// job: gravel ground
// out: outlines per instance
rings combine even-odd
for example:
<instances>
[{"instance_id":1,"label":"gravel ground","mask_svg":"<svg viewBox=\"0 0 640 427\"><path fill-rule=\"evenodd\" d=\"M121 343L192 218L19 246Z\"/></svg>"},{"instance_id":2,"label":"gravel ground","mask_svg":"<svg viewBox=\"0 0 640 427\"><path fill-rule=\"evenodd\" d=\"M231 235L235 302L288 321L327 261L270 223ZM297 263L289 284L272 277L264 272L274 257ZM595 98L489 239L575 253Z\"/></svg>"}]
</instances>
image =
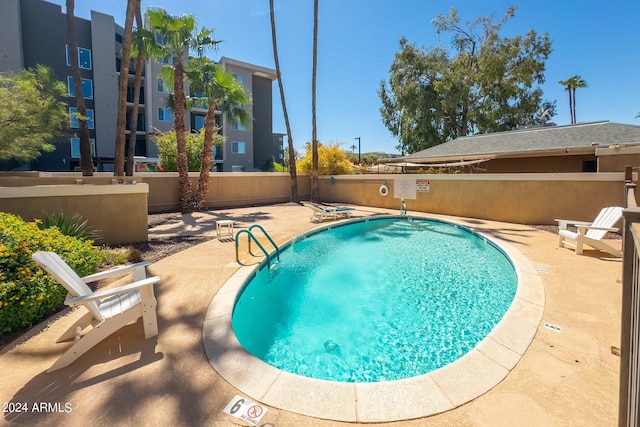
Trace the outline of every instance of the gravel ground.
<instances>
[{"instance_id":1,"label":"gravel ground","mask_svg":"<svg viewBox=\"0 0 640 427\"><path fill-rule=\"evenodd\" d=\"M138 250L142 253L141 258L152 263L161 259L188 248L211 239L211 236L180 236L164 238L158 238L150 235L149 241L124 245L114 246L107 246L112 248L121 247L130 247ZM180 218L181 214L177 212L170 213L150 214L148 217L148 227L150 230L158 226L175 219Z\"/></svg>"}]
</instances>

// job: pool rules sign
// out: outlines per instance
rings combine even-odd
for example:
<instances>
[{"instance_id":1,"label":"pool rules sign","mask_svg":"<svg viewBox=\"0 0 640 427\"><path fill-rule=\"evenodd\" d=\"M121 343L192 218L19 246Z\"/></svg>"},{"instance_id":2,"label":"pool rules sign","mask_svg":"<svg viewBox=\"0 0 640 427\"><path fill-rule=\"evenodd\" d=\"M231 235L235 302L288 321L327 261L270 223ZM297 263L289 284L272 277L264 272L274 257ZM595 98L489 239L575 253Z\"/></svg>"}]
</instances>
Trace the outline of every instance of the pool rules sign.
<instances>
[{"instance_id":1,"label":"pool rules sign","mask_svg":"<svg viewBox=\"0 0 640 427\"><path fill-rule=\"evenodd\" d=\"M257 403L251 401L240 396L236 395L223 410L223 412L250 423L254 426L258 424L265 414L267 410L267 408Z\"/></svg>"}]
</instances>

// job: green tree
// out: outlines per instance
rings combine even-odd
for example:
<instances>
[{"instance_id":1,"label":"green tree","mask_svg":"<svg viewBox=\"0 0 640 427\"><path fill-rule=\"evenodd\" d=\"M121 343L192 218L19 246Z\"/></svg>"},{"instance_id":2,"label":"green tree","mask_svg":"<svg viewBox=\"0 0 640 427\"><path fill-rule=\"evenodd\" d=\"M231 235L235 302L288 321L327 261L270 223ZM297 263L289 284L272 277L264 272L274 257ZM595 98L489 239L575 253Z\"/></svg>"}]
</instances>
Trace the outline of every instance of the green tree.
<instances>
[{"instance_id":1,"label":"green tree","mask_svg":"<svg viewBox=\"0 0 640 427\"><path fill-rule=\"evenodd\" d=\"M390 70L389 80L381 82L379 93L382 103L380 110L384 124L400 141L398 149L413 152L436 145L452 138L473 134L510 130L532 118L541 106L542 91L538 85L544 83L545 62L551 51L551 42L547 34L539 36L532 29L525 35L508 38L499 35L503 25L514 16L515 8L510 7L501 21L495 22L489 17L481 17L472 22L461 22L456 9L451 9L449 15L438 15L433 21L438 34L445 33L451 37L453 54L441 46L425 50L402 38Z\"/></svg>"},{"instance_id":2,"label":"green tree","mask_svg":"<svg viewBox=\"0 0 640 427\"><path fill-rule=\"evenodd\" d=\"M331 142L327 144L318 143L318 173L321 175L328 175L349 174L353 172L353 167L351 163L347 158L347 154L345 150L340 149L340 143ZM312 167L313 146L311 142L307 142L305 146L305 154L297 163L297 168L303 173L311 173Z\"/></svg>"},{"instance_id":3,"label":"green tree","mask_svg":"<svg viewBox=\"0 0 640 427\"><path fill-rule=\"evenodd\" d=\"M69 121L67 104L59 100L67 94L66 84L56 80L53 70L42 65L38 65L33 69L24 70L17 74L0 74L0 160L11 160L22 163L35 159L44 151L49 152L56 148L50 143L56 138L64 135L69 136L63 130L68 131Z\"/></svg>"},{"instance_id":4,"label":"green tree","mask_svg":"<svg viewBox=\"0 0 640 427\"><path fill-rule=\"evenodd\" d=\"M276 29L274 5L274 0L269 0L270 8L270 13L271 33L273 50L275 66L284 118L287 132L288 146L288 158L288 163L291 180L290 201L297 204L299 201L295 152L291 129L286 105L284 89L278 55Z\"/></svg>"},{"instance_id":5,"label":"green tree","mask_svg":"<svg viewBox=\"0 0 640 427\"><path fill-rule=\"evenodd\" d=\"M244 126L249 126L251 122L250 114L243 107L252 101L243 85L231 74L225 71L222 67L205 57L191 59L185 69L186 75L189 81L191 90L195 93L203 95L201 99L194 99L195 103L207 109L204 131L204 141L202 151L200 172L197 190L192 203L197 209L202 209L208 192L209 182L209 173L211 169L214 137L217 133L215 126L215 109L222 111L230 123L239 121Z\"/></svg>"},{"instance_id":6,"label":"green tree","mask_svg":"<svg viewBox=\"0 0 640 427\"><path fill-rule=\"evenodd\" d=\"M178 171L178 166L177 139L175 130L164 132L158 132L152 135L152 139L158 148L159 156L159 166L164 170L168 172L174 172ZM187 155L187 163L188 171L193 172L199 171L202 163L202 156L205 130L203 129L198 133L186 133L185 138L185 147ZM214 128L213 145L218 145L222 144L224 137L217 132L217 128Z\"/></svg>"},{"instance_id":7,"label":"green tree","mask_svg":"<svg viewBox=\"0 0 640 427\"><path fill-rule=\"evenodd\" d=\"M93 163L89 135L88 120L82 87L82 80L79 66L78 53L78 49L75 30L74 0L66 0L67 44L68 42L70 65L74 88L78 123L79 123L78 134L80 142L80 164L83 176L93 176Z\"/></svg>"},{"instance_id":8,"label":"green tree","mask_svg":"<svg viewBox=\"0 0 640 427\"><path fill-rule=\"evenodd\" d=\"M565 87L565 89L569 94L569 104L570 110L571 124L577 124L576 113L576 88L583 88L587 87L587 83L582 79L580 75L576 75L564 80L557 82L561 85Z\"/></svg>"},{"instance_id":9,"label":"green tree","mask_svg":"<svg viewBox=\"0 0 640 427\"><path fill-rule=\"evenodd\" d=\"M146 11L151 31L162 43L156 41L147 47L148 57L157 59L167 57L175 58L175 65L164 65L165 72L171 72L173 80L174 116L174 129L176 133L177 151L177 167L179 175L180 207L183 212L188 212L194 209L191 184L189 179L186 148L185 109L184 72L184 63L188 60L190 51L201 53L207 48L214 47L219 43L211 37L213 31L205 28L197 30L195 17L191 15L175 16L169 15L163 8L150 8Z\"/></svg>"}]
</instances>

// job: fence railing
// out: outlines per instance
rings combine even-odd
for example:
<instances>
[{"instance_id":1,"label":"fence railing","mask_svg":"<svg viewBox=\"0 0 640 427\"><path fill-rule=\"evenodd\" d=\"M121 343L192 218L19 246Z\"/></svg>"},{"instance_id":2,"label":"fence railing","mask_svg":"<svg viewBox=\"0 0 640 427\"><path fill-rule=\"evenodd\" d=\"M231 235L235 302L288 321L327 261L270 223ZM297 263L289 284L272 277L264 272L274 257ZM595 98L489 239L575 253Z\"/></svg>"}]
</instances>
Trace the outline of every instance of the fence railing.
<instances>
[{"instance_id":1,"label":"fence railing","mask_svg":"<svg viewBox=\"0 0 640 427\"><path fill-rule=\"evenodd\" d=\"M623 280L621 330L621 353L619 407L619 426L631 427L639 425L640 421L640 294L638 286L640 282L640 209L637 204L635 194L636 185L631 183L630 177L625 185L625 208L623 212L624 223L623 244Z\"/></svg>"}]
</instances>

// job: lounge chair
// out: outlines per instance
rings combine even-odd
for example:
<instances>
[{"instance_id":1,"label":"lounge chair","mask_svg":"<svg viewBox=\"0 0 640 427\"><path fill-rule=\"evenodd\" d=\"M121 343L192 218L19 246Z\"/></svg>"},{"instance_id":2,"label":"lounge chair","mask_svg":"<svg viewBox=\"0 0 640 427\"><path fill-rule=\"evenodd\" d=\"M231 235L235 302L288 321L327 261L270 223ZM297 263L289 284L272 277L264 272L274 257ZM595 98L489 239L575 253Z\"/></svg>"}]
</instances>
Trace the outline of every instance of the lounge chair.
<instances>
[{"instance_id":1,"label":"lounge chair","mask_svg":"<svg viewBox=\"0 0 640 427\"><path fill-rule=\"evenodd\" d=\"M622 216L623 207L607 207L602 209L596 218L593 222L587 222L557 219L559 227L558 247L570 246L575 248L575 254L583 254L583 245L586 244L594 248L618 257L622 257L622 252L602 241L603 238L608 231L614 232L619 230L612 227L618 222ZM567 225L573 225L577 227L577 233L567 229Z\"/></svg>"},{"instance_id":2,"label":"lounge chair","mask_svg":"<svg viewBox=\"0 0 640 427\"><path fill-rule=\"evenodd\" d=\"M312 220L322 221L325 219L331 219L335 220L341 217L345 217L349 218L351 213L354 209L350 207L342 206L327 206L315 203L302 203L307 207L311 208L314 212L310 218Z\"/></svg>"},{"instance_id":3,"label":"lounge chair","mask_svg":"<svg viewBox=\"0 0 640 427\"><path fill-rule=\"evenodd\" d=\"M156 276L147 278L145 267L150 263L144 262L116 268L81 278L55 252L37 252L32 255L33 260L53 278L66 288L68 294L65 304L73 307L82 305L88 311L61 335L56 342L61 342L74 339L74 343L46 372L51 372L67 366L98 343L122 327L142 317L145 337L147 339L158 335L156 311L156 300L154 296L153 285L161 279ZM94 292L85 284L108 278L122 276L132 272L134 283ZM90 325L91 329L83 336L82 332Z\"/></svg>"}]
</instances>

